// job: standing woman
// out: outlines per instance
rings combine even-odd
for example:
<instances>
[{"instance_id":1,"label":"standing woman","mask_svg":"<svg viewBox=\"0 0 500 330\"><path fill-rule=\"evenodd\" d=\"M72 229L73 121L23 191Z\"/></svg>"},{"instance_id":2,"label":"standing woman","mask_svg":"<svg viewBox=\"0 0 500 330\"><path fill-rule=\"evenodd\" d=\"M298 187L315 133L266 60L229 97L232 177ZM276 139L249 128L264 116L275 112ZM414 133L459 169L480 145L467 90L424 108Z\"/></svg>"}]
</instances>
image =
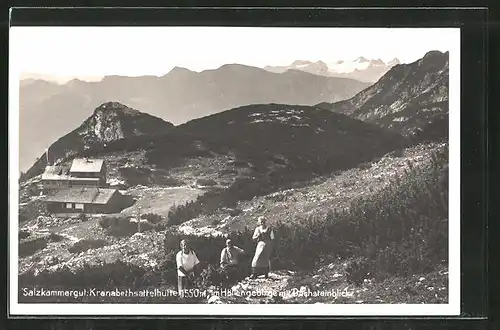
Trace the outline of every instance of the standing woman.
<instances>
[{"instance_id":1,"label":"standing woman","mask_svg":"<svg viewBox=\"0 0 500 330\"><path fill-rule=\"evenodd\" d=\"M257 245L254 257L252 261L252 275L251 277L255 279L258 276L264 274L267 279L270 268L270 259L274 241L274 233L271 227L267 226L266 219L262 216L258 218L258 226L255 230L253 236L253 240L258 242Z\"/></svg>"}]
</instances>

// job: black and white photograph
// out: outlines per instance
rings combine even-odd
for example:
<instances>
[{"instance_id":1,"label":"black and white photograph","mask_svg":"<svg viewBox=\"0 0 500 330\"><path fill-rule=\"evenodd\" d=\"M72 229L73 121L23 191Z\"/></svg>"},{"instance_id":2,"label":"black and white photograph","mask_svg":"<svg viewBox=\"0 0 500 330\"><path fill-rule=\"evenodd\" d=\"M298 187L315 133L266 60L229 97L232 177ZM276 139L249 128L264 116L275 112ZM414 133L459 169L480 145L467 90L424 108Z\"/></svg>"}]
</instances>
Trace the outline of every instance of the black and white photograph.
<instances>
[{"instance_id":1,"label":"black and white photograph","mask_svg":"<svg viewBox=\"0 0 500 330\"><path fill-rule=\"evenodd\" d=\"M458 315L460 311L460 30L453 28L166 27L15 27L9 29L9 222L10 314L171 315Z\"/></svg>"}]
</instances>

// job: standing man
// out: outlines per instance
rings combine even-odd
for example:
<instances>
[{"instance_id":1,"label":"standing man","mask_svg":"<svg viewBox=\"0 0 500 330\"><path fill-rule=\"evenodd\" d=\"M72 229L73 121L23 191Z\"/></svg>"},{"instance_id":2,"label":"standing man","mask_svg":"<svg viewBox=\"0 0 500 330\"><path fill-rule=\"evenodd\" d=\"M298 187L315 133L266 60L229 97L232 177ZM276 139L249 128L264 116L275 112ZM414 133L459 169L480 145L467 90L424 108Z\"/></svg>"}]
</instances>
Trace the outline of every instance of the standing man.
<instances>
[{"instance_id":1,"label":"standing man","mask_svg":"<svg viewBox=\"0 0 500 330\"><path fill-rule=\"evenodd\" d=\"M184 296L184 290L191 286L195 276L195 270L196 266L200 263L197 256L195 252L191 247L189 241L183 239L180 243L181 250L177 253L176 257L176 261L178 273L178 288L180 297L183 298Z\"/></svg>"}]
</instances>

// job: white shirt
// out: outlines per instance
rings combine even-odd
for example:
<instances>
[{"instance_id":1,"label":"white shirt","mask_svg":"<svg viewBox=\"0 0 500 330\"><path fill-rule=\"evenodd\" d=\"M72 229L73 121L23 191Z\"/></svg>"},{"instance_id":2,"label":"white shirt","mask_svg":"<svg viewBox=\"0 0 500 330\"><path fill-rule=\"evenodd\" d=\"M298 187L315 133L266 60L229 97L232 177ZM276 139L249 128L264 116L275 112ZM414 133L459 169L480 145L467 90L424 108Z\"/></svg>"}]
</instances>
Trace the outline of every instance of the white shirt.
<instances>
[{"instance_id":1,"label":"white shirt","mask_svg":"<svg viewBox=\"0 0 500 330\"><path fill-rule=\"evenodd\" d=\"M179 269L181 266L188 272L192 270L199 262L198 258L193 250L191 250L189 254L185 254L182 250L177 253L176 258L177 267L178 271L178 276L185 277L183 276L187 276L181 271Z\"/></svg>"}]
</instances>

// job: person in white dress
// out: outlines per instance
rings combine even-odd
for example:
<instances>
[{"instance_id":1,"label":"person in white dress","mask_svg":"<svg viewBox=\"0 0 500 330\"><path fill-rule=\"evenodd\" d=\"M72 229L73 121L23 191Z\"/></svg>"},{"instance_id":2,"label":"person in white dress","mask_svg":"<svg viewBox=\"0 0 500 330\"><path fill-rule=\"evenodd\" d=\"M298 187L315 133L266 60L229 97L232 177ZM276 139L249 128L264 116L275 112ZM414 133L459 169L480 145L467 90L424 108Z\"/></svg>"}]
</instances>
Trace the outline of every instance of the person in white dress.
<instances>
[{"instance_id":1,"label":"person in white dress","mask_svg":"<svg viewBox=\"0 0 500 330\"><path fill-rule=\"evenodd\" d=\"M255 278L260 275L264 275L267 279L269 274L270 268L270 262L271 254L273 247L275 236L272 228L268 226L265 218L262 216L258 218L258 226L255 230L252 239L257 242L256 250L252 262L252 273L251 277Z\"/></svg>"}]
</instances>

